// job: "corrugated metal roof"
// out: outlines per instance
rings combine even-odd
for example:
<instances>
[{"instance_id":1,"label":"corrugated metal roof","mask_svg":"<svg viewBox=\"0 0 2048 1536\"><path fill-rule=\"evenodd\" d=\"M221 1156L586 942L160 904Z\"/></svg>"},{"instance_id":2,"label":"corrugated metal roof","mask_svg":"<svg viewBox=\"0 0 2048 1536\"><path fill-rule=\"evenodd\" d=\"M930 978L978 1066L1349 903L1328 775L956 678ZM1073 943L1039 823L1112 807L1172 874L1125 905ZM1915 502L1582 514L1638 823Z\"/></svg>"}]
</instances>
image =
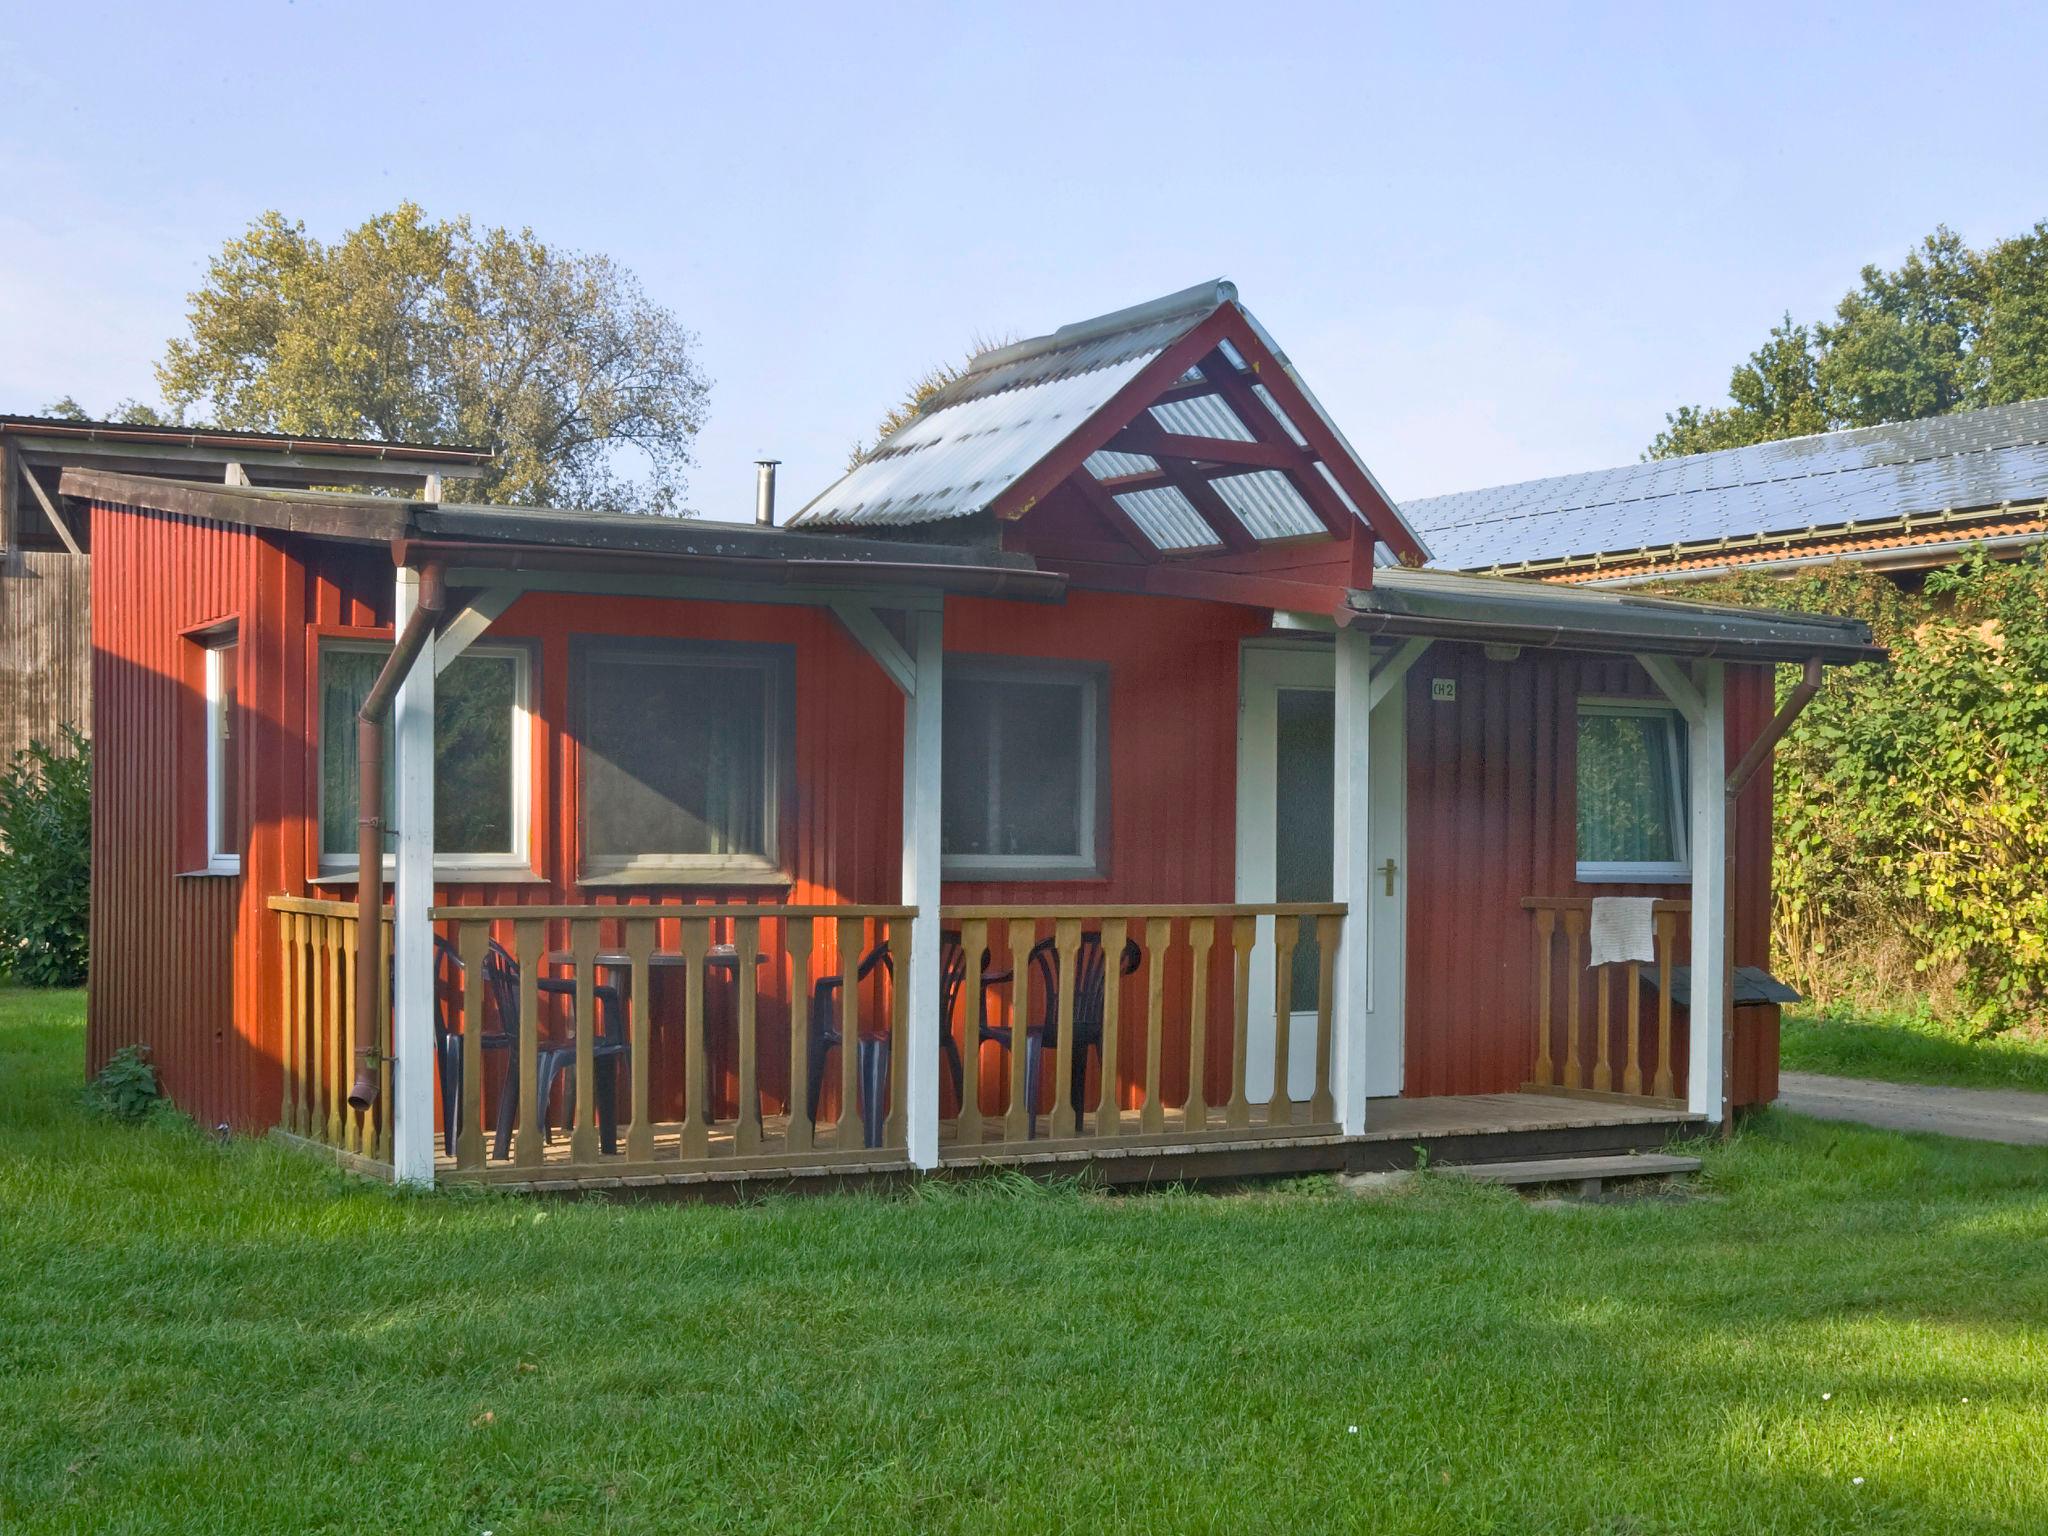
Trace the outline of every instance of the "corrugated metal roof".
<instances>
[{"instance_id":1,"label":"corrugated metal roof","mask_svg":"<svg viewBox=\"0 0 2048 1536\"><path fill-rule=\"evenodd\" d=\"M913 419L884 440L866 460L808 503L791 522L809 527L909 525L966 517L986 510L1113 398L1129 380L1218 309L1237 301L1235 286L1219 280L976 356L962 376L934 394ZM1251 442L1256 435L1221 397L1199 395L1153 405L1152 420L1169 433ZM1167 549L1205 548L1220 542L1188 508L1189 527L1173 497L1151 496L1127 511ZM1321 531L1301 524L1299 493L1265 491L1261 482L1241 492L1253 510L1239 510L1256 538ZM1239 307L1242 319L1273 354L1317 418L1377 492L1377 482L1257 320ZM1090 456L1086 468L1099 479L1157 470L1156 463L1142 455L1103 451ZM1264 382L1252 386L1298 446L1306 446L1301 430L1280 409ZM1225 357L1241 369L1244 357L1225 340ZM1384 564L1397 559L1381 540L1374 556ZM1370 525L1353 498L1344 495L1345 505ZM1198 383L1201 375L1192 369L1183 378Z\"/></svg>"},{"instance_id":2,"label":"corrugated metal roof","mask_svg":"<svg viewBox=\"0 0 2048 1536\"><path fill-rule=\"evenodd\" d=\"M1427 538L1438 565L1474 571L1811 529L1819 531L1952 509L1990 508L2048 497L2048 399L1901 423L1825 434L1409 501L1401 511Z\"/></svg>"}]
</instances>

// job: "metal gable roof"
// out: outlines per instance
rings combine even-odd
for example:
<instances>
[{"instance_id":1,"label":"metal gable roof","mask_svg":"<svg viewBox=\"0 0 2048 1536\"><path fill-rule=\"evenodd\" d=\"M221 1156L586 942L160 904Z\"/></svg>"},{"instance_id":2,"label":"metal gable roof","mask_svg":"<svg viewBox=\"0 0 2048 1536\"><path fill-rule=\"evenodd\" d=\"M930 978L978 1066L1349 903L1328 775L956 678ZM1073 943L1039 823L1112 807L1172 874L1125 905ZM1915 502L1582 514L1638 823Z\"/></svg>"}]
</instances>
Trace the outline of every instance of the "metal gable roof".
<instances>
[{"instance_id":1,"label":"metal gable roof","mask_svg":"<svg viewBox=\"0 0 2048 1536\"><path fill-rule=\"evenodd\" d=\"M1401 510L1426 535L1439 566L1483 570L1755 536L1832 529L1911 516L2048 499L2048 400L2037 400L1921 420L1806 437L1408 501Z\"/></svg>"}]
</instances>

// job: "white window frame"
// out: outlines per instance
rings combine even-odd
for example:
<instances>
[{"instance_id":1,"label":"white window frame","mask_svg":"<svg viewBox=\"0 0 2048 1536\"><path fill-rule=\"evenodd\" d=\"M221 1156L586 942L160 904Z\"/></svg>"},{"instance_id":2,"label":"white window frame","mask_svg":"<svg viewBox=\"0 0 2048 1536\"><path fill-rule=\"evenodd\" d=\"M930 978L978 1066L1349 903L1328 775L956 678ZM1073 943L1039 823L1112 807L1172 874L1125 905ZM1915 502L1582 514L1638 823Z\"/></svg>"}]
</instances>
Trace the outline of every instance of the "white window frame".
<instances>
[{"instance_id":1,"label":"white window frame","mask_svg":"<svg viewBox=\"0 0 2048 1536\"><path fill-rule=\"evenodd\" d=\"M239 847L241 829L227 827L222 797L225 777L225 744L222 733L226 667L238 663L240 652L238 637L233 630L211 637L204 642L205 746L205 869L211 874L238 875L242 869ZM236 688L236 701L239 709L240 689Z\"/></svg>"},{"instance_id":2,"label":"white window frame","mask_svg":"<svg viewBox=\"0 0 2048 1536\"><path fill-rule=\"evenodd\" d=\"M630 657L633 664L720 668L756 678L763 694L763 719L761 799L763 852L756 854L690 854L654 851L626 855L593 853L589 845L587 767L584 756L587 727L580 714L577 720L577 883L587 886L622 885L779 886L793 883L782 854L784 798L793 775L795 669L793 648L783 644L641 637L577 637L571 669L579 700L587 696L588 670L609 660Z\"/></svg>"},{"instance_id":3,"label":"white window frame","mask_svg":"<svg viewBox=\"0 0 2048 1536\"><path fill-rule=\"evenodd\" d=\"M1069 663L948 655L945 684L1049 683L1079 687L1082 693L1079 763L1080 771L1078 830L1079 852L1072 854L941 853L942 877L957 880L1058 881L1107 877L1107 856L1100 839L1098 817L1107 779L1105 722L1108 670L1097 663ZM986 790L991 823L999 814L1000 780L992 778ZM941 766L942 795L945 773Z\"/></svg>"},{"instance_id":4,"label":"white window frame","mask_svg":"<svg viewBox=\"0 0 2048 1536\"><path fill-rule=\"evenodd\" d=\"M454 665L470 657L508 659L515 663L512 715L511 851L487 853L456 853L435 848L435 870L530 873L532 867L531 820L533 655L530 647L516 643L478 643L467 646ZM316 842L323 838L325 823L325 773L319 769L325 762L324 678L326 657L339 652L388 656L393 648L391 641L330 638L321 641L315 692L316 752L316 799L314 827ZM357 853L337 854L318 848L318 868L322 875L353 874L360 863ZM395 853L387 852L382 860L387 871L395 870Z\"/></svg>"},{"instance_id":5,"label":"white window frame","mask_svg":"<svg viewBox=\"0 0 2048 1536\"><path fill-rule=\"evenodd\" d=\"M1682 714L1673 706L1653 700L1624 697L1580 697L1577 702L1573 729L1586 716L1663 719L1673 727L1666 734L1670 796L1670 838L1678 857L1668 861L1579 861L1576 866L1577 881L1592 884L1672 884L1689 882L1692 871L1689 843L1690 811L1689 727ZM1576 849L1577 827L1577 759L1575 751L1573 829Z\"/></svg>"}]
</instances>

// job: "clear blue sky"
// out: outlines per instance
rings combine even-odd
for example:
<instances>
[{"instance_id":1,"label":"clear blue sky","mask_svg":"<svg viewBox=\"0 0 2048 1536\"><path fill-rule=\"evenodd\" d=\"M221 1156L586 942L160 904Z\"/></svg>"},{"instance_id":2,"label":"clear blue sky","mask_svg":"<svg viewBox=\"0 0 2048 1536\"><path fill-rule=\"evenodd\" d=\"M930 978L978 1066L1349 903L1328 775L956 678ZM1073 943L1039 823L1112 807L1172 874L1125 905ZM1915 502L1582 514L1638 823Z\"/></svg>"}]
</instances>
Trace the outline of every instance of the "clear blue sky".
<instances>
[{"instance_id":1,"label":"clear blue sky","mask_svg":"<svg viewBox=\"0 0 2048 1536\"><path fill-rule=\"evenodd\" d=\"M2039 5L1564 7L1002 4L851 7L299 3L23 8L0 39L0 411L34 409L68 392L95 411L155 393L151 369L210 253L263 209L276 206L328 237L403 198L618 257L697 332L714 389L689 501L711 515L746 515L755 456L784 458L785 510L818 491L909 379L980 334L1028 334L1219 275L1230 276L1397 498L1633 460L1674 403L1710 400L1780 312L1823 313L1866 261L1893 261L1939 221L1980 242L2048 217L2048 14Z\"/></svg>"}]
</instances>

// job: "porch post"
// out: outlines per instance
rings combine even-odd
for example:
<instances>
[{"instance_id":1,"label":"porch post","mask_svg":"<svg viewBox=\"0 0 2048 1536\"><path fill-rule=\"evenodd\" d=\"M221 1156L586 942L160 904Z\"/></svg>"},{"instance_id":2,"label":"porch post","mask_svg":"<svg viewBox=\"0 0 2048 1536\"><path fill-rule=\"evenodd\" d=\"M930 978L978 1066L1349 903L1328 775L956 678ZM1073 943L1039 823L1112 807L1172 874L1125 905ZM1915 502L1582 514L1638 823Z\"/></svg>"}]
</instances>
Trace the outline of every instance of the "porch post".
<instances>
[{"instance_id":1,"label":"porch post","mask_svg":"<svg viewBox=\"0 0 2048 1536\"><path fill-rule=\"evenodd\" d=\"M1691 943L1687 1109L1718 1122L1723 1114L1724 1066L1723 1016L1727 977L1726 882L1727 822L1724 784L1726 776L1724 663L1707 661L1694 677L1704 706L1702 719L1690 733Z\"/></svg>"},{"instance_id":2,"label":"porch post","mask_svg":"<svg viewBox=\"0 0 2048 1536\"><path fill-rule=\"evenodd\" d=\"M905 1038L897 1047L909 1053L904 1073L906 1088L906 1129L909 1161L919 1169L938 1166L940 1031L948 1022L941 1019L940 899L941 895L940 828L943 662L942 612L934 610L909 613L912 687L906 692L904 718L901 903L917 909L911 924L912 962L898 984L908 986Z\"/></svg>"},{"instance_id":3,"label":"porch post","mask_svg":"<svg viewBox=\"0 0 2048 1536\"><path fill-rule=\"evenodd\" d=\"M431 1186L434 1176L434 1139L438 1123L434 1108L433 951L429 912L433 898L434 829L435 671L432 646L424 647L397 692L392 722L395 764L393 816L397 841L392 956L394 986L393 1157L396 1182ZM395 626L402 627L415 606L420 578L415 570L398 569Z\"/></svg>"},{"instance_id":4,"label":"porch post","mask_svg":"<svg viewBox=\"0 0 2048 1536\"><path fill-rule=\"evenodd\" d=\"M1333 900L1349 904L1335 961L1331 1085L1340 1129L1350 1136L1365 1130L1367 1070L1366 1054L1371 982L1369 820L1370 790L1371 638L1345 627L1335 634L1334 679L1334 741Z\"/></svg>"}]
</instances>

